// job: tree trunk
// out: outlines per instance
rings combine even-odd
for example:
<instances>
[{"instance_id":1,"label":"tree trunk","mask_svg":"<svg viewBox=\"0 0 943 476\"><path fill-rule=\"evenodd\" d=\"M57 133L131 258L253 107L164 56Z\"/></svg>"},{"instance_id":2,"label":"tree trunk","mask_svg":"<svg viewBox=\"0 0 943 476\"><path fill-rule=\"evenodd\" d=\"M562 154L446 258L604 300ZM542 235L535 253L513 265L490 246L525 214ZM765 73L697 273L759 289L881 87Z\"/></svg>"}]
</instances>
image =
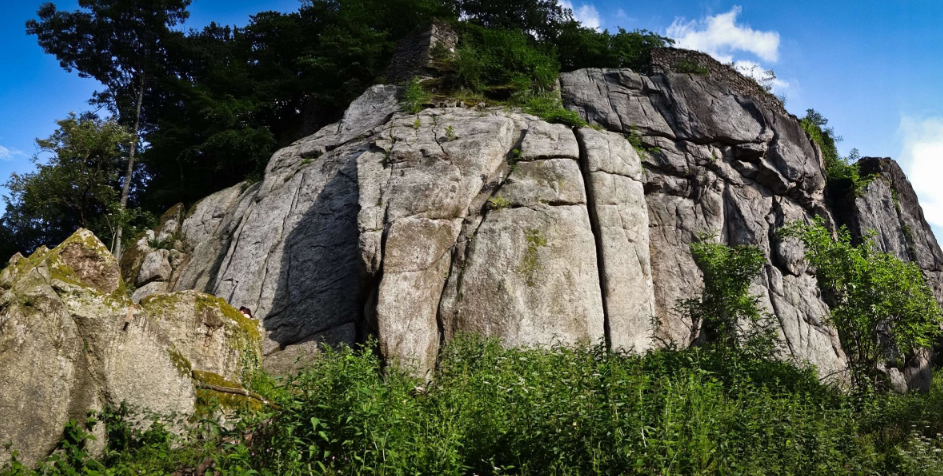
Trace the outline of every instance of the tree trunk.
<instances>
[{"instance_id":1,"label":"tree trunk","mask_svg":"<svg viewBox=\"0 0 943 476\"><path fill-rule=\"evenodd\" d=\"M126 169L120 202L119 212L123 212L126 209L130 191L130 185L133 175L136 154L136 150L139 138L140 121L145 83L145 75L141 74L136 104L136 114L132 140L127 169ZM122 244L123 226L119 219L118 227L113 248L113 253L116 259L120 261L122 252Z\"/></svg>"}]
</instances>

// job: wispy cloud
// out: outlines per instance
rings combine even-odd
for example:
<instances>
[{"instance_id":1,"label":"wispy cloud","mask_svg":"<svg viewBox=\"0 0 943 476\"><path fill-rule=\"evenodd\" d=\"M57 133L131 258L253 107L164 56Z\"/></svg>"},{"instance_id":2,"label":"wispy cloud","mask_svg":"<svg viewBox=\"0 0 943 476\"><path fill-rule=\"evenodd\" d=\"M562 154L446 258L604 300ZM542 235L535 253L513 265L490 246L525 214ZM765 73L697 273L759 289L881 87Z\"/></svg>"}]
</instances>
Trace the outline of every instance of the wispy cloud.
<instances>
[{"instance_id":1,"label":"wispy cloud","mask_svg":"<svg viewBox=\"0 0 943 476\"><path fill-rule=\"evenodd\" d=\"M765 68L757 62L746 60L739 60L734 62L734 68L742 74L746 76L751 77L764 86L768 85L774 94L784 94L790 85L790 82L779 78L774 75L771 75L769 70Z\"/></svg>"},{"instance_id":2,"label":"wispy cloud","mask_svg":"<svg viewBox=\"0 0 943 476\"><path fill-rule=\"evenodd\" d=\"M766 63L776 63L779 58L780 35L775 31L759 31L736 21L743 10L740 6L734 6L730 11L696 20L687 20L683 18L676 18L667 30L666 35L674 39L677 47L705 52L723 63L732 64L740 73L753 78L762 84L768 85L774 94L785 94L792 82L769 75L770 68L752 59L744 59L742 55L751 54Z\"/></svg>"},{"instance_id":3,"label":"wispy cloud","mask_svg":"<svg viewBox=\"0 0 943 476\"><path fill-rule=\"evenodd\" d=\"M636 22L637 18L631 17L621 8L619 8L616 13L616 15L615 15L617 19L626 21L631 22Z\"/></svg>"},{"instance_id":4,"label":"wispy cloud","mask_svg":"<svg viewBox=\"0 0 943 476\"><path fill-rule=\"evenodd\" d=\"M576 7L568 0L561 0L559 4L565 8L571 9L576 20L580 22L583 26L594 29L600 29L602 24L601 17L594 5L590 4L582 4L578 7Z\"/></svg>"},{"instance_id":5,"label":"wispy cloud","mask_svg":"<svg viewBox=\"0 0 943 476\"><path fill-rule=\"evenodd\" d=\"M26 156L25 152L15 149L11 149L0 145L0 160L5 161L9 161L21 156Z\"/></svg>"},{"instance_id":6,"label":"wispy cloud","mask_svg":"<svg viewBox=\"0 0 943 476\"><path fill-rule=\"evenodd\" d=\"M927 220L938 229L943 227L943 188L938 183L943 174L943 117L919 118L904 116L901 120L898 133L902 139L902 147L899 155L900 161L919 198Z\"/></svg>"},{"instance_id":7,"label":"wispy cloud","mask_svg":"<svg viewBox=\"0 0 943 476\"><path fill-rule=\"evenodd\" d=\"M742 12L741 6L734 6L729 12L705 17L704 19L687 21L682 18L676 18L668 28L667 35L676 40L676 45L682 48L697 50L707 53L721 61L729 63L734 60L734 53L739 51L752 53L764 61L775 63L778 59L780 38L778 32L753 30L750 26L737 23L737 18Z\"/></svg>"}]
</instances>

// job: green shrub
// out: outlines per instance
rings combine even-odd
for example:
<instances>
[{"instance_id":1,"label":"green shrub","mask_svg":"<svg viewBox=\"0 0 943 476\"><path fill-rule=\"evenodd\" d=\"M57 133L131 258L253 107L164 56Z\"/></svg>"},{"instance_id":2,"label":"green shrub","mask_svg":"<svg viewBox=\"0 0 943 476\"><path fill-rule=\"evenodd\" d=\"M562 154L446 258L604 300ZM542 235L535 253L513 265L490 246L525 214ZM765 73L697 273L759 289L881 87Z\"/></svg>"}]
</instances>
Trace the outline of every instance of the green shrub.
<instances>
[{"instance_id":1,"label":"green shrub","mask_svg":"<svg viewBox=\"0 0 943 476\"><path fill-rule=\"evenodd\" d=\"M837 150L836 143L841 141L841 137L835 135L834 129L827 126L828 120L819 113L813 109L808 109L806 116L800 120L800 125L813 141L818 145L823 157L826 177L830 187L838 193L843 193L847 192L857 196L870 181L870 177L862 177L856 163L859 158L857 149L853 149L848 157L841 157Z\"/></svg>"},{"instance_id":2,"label":"green shrub","mask_svg":"<svg viewBox=\"0 0 943 476\"><path fill-rule=\"evenodd\" d=\"M522 108L524 112L537 116L550 123L557 123L577 128L588 126L587 122L580 117L578 113L565 109L558 98L549 94L543 94L539 95L529 95L522 99Z\"/></svg>"},{"instance_id":3,"label":"green shrub","mask_svg":"<svg viewBox=\"0 0 943 476\"><path fill-rule=\"evenodd\" d=\"M428 102L430 95L425 90L418 78L414 77L404 85L404 91L401 99L401 103L405 111L414 114L420 112Z\"/></svg>"},{"instance_id":4,"label":"green shrub","mask_svg":"<svg viewBox=\"0 0 943 476\"><path fill-rule=\"evenodd\" d=\"M893 255L876 251L869 235L860 246L855 246L848 230L842 227L835 236L825 227L823 219L817 218L812 224L796 222L780 231L783 237L797 237L805 246L807 259L814 269L819 285L826 293L831 303L829 321L837 330L850 367L852 381L858 389L863 391L880 382L876 368L879 361L890 355L910 356L919 349L931 346L940 334L943 313L917 264L904 262Z\"/></svg>"},{"instance_id":5,"label":"green shrub","mask_svg":"<svg viewBox=\"0 0 943 476\"><path fill-rule=\"evenodd\" d=\"M710 72L708 68L704 67L693 61L681 61L674 65L674 71L680 73L700 75L708 75Z\"/></svg>"},{"instance_id":6,"label":"green shrub","mask_svg":"<svg viewBox=\"0 0 943 476\"><path fill-rule=\"evenodd\" d=\"M708 242L708 237L702 236L700 241L691 245L692 255L703 274L704 290L698 298L681 300L678 305L679 311L692 321L692 328L700 330L699 343L719 346L721 351L728 350L745 353L758 358L773 355L777 338L773 325L775 321L772 315L760 310L759 298L749 293L750 282L759 274L766 262L765 256L758 247L745 245L731 246Z\"/></svg>"},{"instance_id":7,"label":"green shrub","mask_svg":"<svg viewBox=\"0 0 943 476\"><path fill-rule=\"evenodd\" d=\"M554 84L559 73L559 64L548 50L529 36L517 30L490 29L471 24L462 24L461 43L458 47L455 62L455 80L459 86L476 91L488 92L505 97L520 91L542 91L550 89Z\"/></svg>"},{"instance_id":8,"label":"green shrub","mask_svg":"<svg viewBox=\"0 0 943 476\"><path fill-rule=\"evenodd\" d=\"M862 402L820 382L814 368L798 368L788 363L719 351L718 345L685 350L665 349L638 355L611 352L602 347L505 349L495 341L461 336L444 348L432 383L414 379L382 363L373 348L327 350L304 371L268 389L266 396L278 405L244 413L225 427L212 423L202 424L189 440L167 446L159 433L148 446L140 434L107 469L93 474L169 474L211 458L219 475L380 474L529 474L915 474L941 467L934 432L942 426L943 390L938 384L929 395L873 396ZM1 474L75 474L50 467L45 473L9 469ZM94 464L82 459L77 465L88 469Z\"/></svg>"}]
</instances>

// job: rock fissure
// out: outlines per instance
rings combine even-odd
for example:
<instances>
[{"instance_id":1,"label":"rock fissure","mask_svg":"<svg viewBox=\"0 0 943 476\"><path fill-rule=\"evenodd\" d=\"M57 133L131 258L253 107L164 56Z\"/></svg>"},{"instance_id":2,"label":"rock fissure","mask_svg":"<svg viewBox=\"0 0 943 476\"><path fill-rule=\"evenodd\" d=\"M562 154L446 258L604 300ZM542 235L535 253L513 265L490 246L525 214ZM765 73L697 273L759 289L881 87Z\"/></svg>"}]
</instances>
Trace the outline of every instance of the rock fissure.
<instances>
[{"instance_id":1,"label":"rock fissure","mask_svg":"<svg viewBox=\"0 0 943 476\"><path fill-rule=\"evenodd\" d=\"M596 256L596 266L600 285L604 290L608 285L605 271L605 256L602 251L603 245L598 214L596 207L596 195L589 169L589 158L583 138L580 134L574 134L579 148L579 165L583 179L586 196L586 205L589 213L590 227L594 240L594 249ZM603 322L604 337L607 348L611 348L612 342L611 327L609 317L608 304L605 293L601 293L602 300ZM607 149L611 152L607 145Z\"/></svg>"}]
</instances>

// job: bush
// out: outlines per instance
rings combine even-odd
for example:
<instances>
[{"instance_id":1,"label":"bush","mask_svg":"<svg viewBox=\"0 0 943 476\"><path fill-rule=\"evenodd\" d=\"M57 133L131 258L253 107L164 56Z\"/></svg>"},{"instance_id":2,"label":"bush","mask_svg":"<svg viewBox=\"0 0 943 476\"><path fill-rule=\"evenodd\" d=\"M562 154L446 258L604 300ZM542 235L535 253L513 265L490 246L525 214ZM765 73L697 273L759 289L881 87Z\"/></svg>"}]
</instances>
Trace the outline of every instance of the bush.
<instances>
[{"instance_id":1,"label":"bush","mask_svg":"<svg viewBox=\"0 0 943 476\"><path fill-rule=\"evenodd\" d=\"M800 238L806 249L806 258L813 267L819 284L831 302L829 321L837 330L850 367L852 381L859 390L869 389L873 384L880 384L877 364L884 358L912 355L919 349L931 346L940 334L943 323L943 313L917 264L904 262L890 254L876 251L869 235L860 246L855 246L848 230L842 227L835 236L825 227L822 219L818 218L812 223L794 222L780 232L782 236Z\"/></svg>"},{"instance_id":2,"label":"bush","mask_svg":"<svg viewBox=\"0 0 943 476\"><path fill-rule=\"evenodd\" d=\"M414 77L403 86L403 94L400 101L405 111L412 114L416 114L422 110L429 101L429 95L425 90L418 78Z\"/></svg>"},{"instance_id":3,"label":"bush","mask_svg":"<svg viewBox=\"0 0 943 476\"><path fill-rule=\"evenodd\" d=\"M505 349L494 341L462 336L444 349L432 384L384 367L372 348L328 350L305 371L268 390L278 406L247 413L228 431L212 424L175 449L157 445L157 449L131 449L103 474L167 474L210 458L217 474L295 475L300 474L784 474L905 474L905 468L941 468L932 433L940 427L943 391L938 384L930 395L876 396L863 403L819 382L815 369L720 351L718 347L656 350L642 356L611 352L602 347Z\"/></svg>"},{"instance_id":4,"label":"bush","mask_svg":"<svg viewBox=\"0 0 943 476\"><path fill-rule=\"evenodd\" d=\"M693 329L700 331L699 343L719 346L721 351L725 350L744 353L757 358L773 355L777 338L773 325L774 319L772 315L759 309L759 298L748 293L750 284L766 263L766 259L759 247L742 245L732 247L707 241L707 237L702 237L700 241L691 245L692 255L703 274L704 290L700 297L679 301L678 309L691 320Z\"/></svg>"},{"instance_id":5,"label":"bush","mask_svg":"<svg viewBox=\"0 0 943 476\"><path fill-rule=\"evenodd\" d=\"M515 92L528 91L544 91L550 89L556 81L560 67L552 54L529 36L517 30L490 29L471 24L461 24L461 43L456 51L454 79L460 87L464 87L473 91L486 92L499 96L508 97Z\"/></svg>"},{"instance_id":6,"label":"bush","mask_svg":"<svg viewBox=\"0 0 943 476\"><path fill-rule=\"evenodd\" d=\"M837 193L850 193L856 196L860 194L863 189L871 180L869 176L862 177L856 163L859 158L857 149L853 149L848 157L841 157L837 150L836 143L841 141L841 137L835 135L834 129L827 126L828 120L819 113L813 109L808 109L806 116L800 120L800 125L809 136L819 147L823 158L828 185Z\"/></svg>"},{"instance_id":7,"label":"bush","mask_svg":"<svg viewBox=\"0 0 943 476\"><path fill-rule=\"evenodd\" d=\"M550 123L557 123L577 128L588 126L587 122L580 117L578 113L565 109L558 98L549 94L541 95L528 95L521 99L524 112L537 116Z\"/></svg>"}]
</instances>

